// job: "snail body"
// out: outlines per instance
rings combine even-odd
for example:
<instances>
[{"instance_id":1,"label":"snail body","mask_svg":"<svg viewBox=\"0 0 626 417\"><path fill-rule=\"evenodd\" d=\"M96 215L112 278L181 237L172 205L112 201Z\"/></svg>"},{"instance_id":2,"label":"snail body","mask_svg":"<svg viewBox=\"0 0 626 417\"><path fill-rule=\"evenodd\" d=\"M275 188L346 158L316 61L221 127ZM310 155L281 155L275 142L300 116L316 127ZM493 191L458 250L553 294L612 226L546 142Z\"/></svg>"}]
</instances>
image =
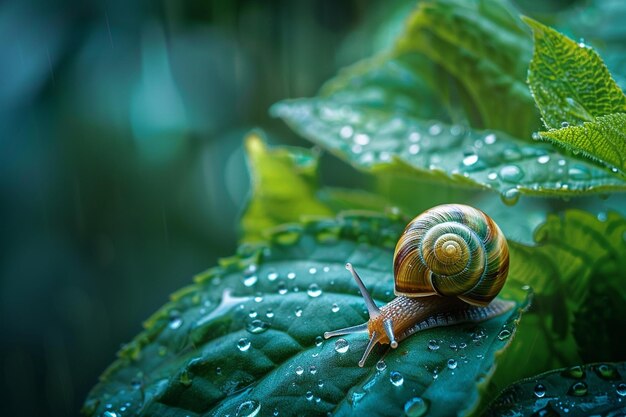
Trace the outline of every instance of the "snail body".
<instances>
[{"instance_id":1,"label":"snail body","mask_svg":"<svg viewBox=\"0 0 626 417\"><path fill-rule=\"evenodd\" d=\"M367 289L350 263L346 264L362 294L370 317L369 321L360 325L324 333L325 338L352 333L369 332L370 339L359 365L363 366L371 350L377 343L388 344L395 349L399 342L417 331L432 327L482 321L503 313L511 308L514 303L495 299L505 282L508 273L509 259L508 246L505 237L495 222L480 210L461 204L449 204L438 206L426 211L409 222L396 245L393 262L395 298L380 309L374 302Z\"/></svg>"}]
</instances>

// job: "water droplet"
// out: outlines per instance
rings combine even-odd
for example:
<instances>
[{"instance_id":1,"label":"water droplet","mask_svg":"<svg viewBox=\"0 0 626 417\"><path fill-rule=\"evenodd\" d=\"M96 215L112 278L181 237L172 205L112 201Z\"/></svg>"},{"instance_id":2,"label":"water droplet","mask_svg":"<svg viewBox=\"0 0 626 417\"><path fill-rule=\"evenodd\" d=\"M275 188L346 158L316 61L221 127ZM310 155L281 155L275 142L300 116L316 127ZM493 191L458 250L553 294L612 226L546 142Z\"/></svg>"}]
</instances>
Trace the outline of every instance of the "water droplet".
<instances>
[{"instance_id":1,"label":"water droplet","mask_svg":"<svg viewBox=\"0 0 626 417\"><path fill-rule=\"evenodd\" d=\"M519 201L521 193L520 192L517 188L512 188L505 190L501 195L501 199L503 203L509 206L513 206L514 205Z\"/></svg>"},{"instance_id":2,"label":"water droplet","mask_svg":"<svg viewBox=\"0 0 626 417\"><path fill-rule=\"evenodd\" d=\"M447 367L450 369L456 369L457 365L457 361L454 359L449 359L447 362Z\"/></svg>"},{"instance_id":3,"label":"water droplet","mask_svg":"<svg viewBox=\"0 0 626 417\"><path fill-rule=\"evenodd\" d=\"M358 134L356 134L353 139L356 144L364 146L368 145L370 141L370 137L366 134L360 133Z\"/></svg>"},{"instance_id":4,"label":"water droplet","mask_svg":"<svg viewBox=\"0 0 626 417\"><path fill-rule=\"evenodd\" d=\"M319 379L321 380L318 380L317 386L320 388L321 388L325 385L324 384L323 380Z\"/></svg>"},{"instance_id":5,"label":"water droplet","mask_svg":"<svg viewBox=\"0 0 626 417\"><path fill-rule=\"evenodd\" d=\"M561 123L561 127L564 128L565 128L569 127L569 123L565 121Z\"/></svg>"},{"instance_id":6,"label":"water droplet","mask_svg":"<svg viewBox=\"0 0 626 417\"><path fill-rule=\"evenodd\" d=\"M379 360L376 365L376 367L377 371L381 372L385 370L386 368L386 362L385 364L384 360Z\"/></svg>"},{"instance_id":7,"label":"water droplet","mask_svg":"<svg viewBox=\"0 0 626 417\"><path fill-rule=\"evenodd\" d=\"M349 344L345 339L341 338L335 341L335 346L334 348L336 352L341 353L346 353L349 349Z\"/></svg>"},{"instance_id":8,"label":"water droplet","mask_svg":"<svg viewBox=\"0 0 626 417\"><path fill-rule=\"evenodd\" d=\"M361 145L356 144L351 147L352 152L356 154L360 154L363 150L363 149Z\"/></svg>"},{"instance_id":9,"label":"water droplet","mask_svg":"<svg viewBox=\"0 0 626 417\"><path fill-rule=\"evenodd\" d=\"M340 130L340 136L345 139L347 139L351 138L354 132L354 130L351 126L347 125L345 126L343 126Z\"/></svg>"},{"instance_id":10,"label":"water droplet","mask_svg":"<svg viewBox=\"0 0 626 417\"><path fill-rule=\"evenodd\" d=\"M248 350L249 349L251 345L250 341L246 338L241 338L237 343L237 348L241 351L243 352Z\"/></svg>"},{"instance_id":11,"label":"water droplet","mask_svg":"<svg viewBox=\"0 0 626 417\"><path fill-rule=\"evenodd\" d=\"M544 385L542 384L536 384L534 388L534 393L537 398L542 398L544 397L546 393L546 389Z\"/></svg>"},{"instance_id":12,"label":"water droplet","mask_svg":"<svg viewBox=\"0 0 626 417\"><path fill-rule=\"evenodd\" d=\"M321 336L317 336L315 340L315 345L319 347L320 346L323 344L323 338Z\"/></svg>"},{"instance_id":13,"label":"water droplet","mask_svg":"<svg viewBox=\"0 0 626 417\"><path fill-rule=\"evenodd\" d=\"M585 180L589 179L591 175L588 169L585 167L581 165L574 165L569 168L568 173L569 177L574 180Z\"/></svg>"},{"instance_id":14,"label":"water droplet","mask_svg":"<svg viewBox=\"0 0 626 417\"><path fill-rule=\"evenodd\" d=\"M468 345L464 342L462 342L459 344L459 348L461 349L465 349L467 346Z\"/></svg>"},{"instance_id":15,"label":"water droplet","mask_svg":"<svg viewBox=\"0 0 626 417\"><path fill-rule=\"evenodd\" d=\"M616 388L616 391L618 395L622 397L626 396L626 383L619 383Z\"/></svg>"},{"instance_id":16,"label":"water droplet","mask_svg":"<svg viewBox=\"0 0 626 417\"><path fill-rule=\"evenodd\" d=\"M274 281L278 278L279 274L276 272L270 272L269 274L268 272L267 279L270 281Z\"/></svg>"},{"instance_id":17,"label":"water droplet","mask_svg":"<svg viewBox=\"0 0 626 417\"><path fill-rule=\"evenodd\" d=\"M442 126L436 123L429 127L429 132L432 136L436 136L440 134L442 131Z\"/></svg>"},{"instance_id":18,"label":"water droplet","mask_svg":"<svg viewBox=\"0 0 626 417\"><path fill-rule=\"evenodd\" d=\"M296 274L294 272L290 272L287 274L287 278L290 280L292 280L296 278Z\"/></svg>"},{"instance_id":19,"label":"water droplet","mask_svg":"<svg viewBox=\"0 0 626 417\"><path fill-rule=\"evenodd\" d=\"M238 417L253 417L258 415L261 409L261 404L257 401L253 400L249 400L240 404L237 409L235 415Z\"/></svg>"},{"instance_id":20,"label":"water droplet","mask_svg":"<svg viewBox=\"0 0 626 417\"><path fill-rule=\"evenodd\" d=\"M600 378L607 380L619 380L621 377L619 373L611 365L605 364L601 364L594 367L594 369Z\"/></svg>"},{"instance_id":21,"label":"water droplet","mask_svg":"<svg viewBox=\"0 0 626 417\"><path fill-rule=\"evenodd\" d=\"M505 165L499 170L499 175L502 180L507 182L516 183L523 178L524 174L521 168L516 165Z\"/></svg>"},{"instance_id":22,"label":"water droplet","mask_svg":"<svg viewBox=\"0 0 626 417\"><path fill-rule=\"evenodd\" d=\"M222 374L222 370L221 367L216 367L216 370L215 371L217 375L221 375Z\"/></svg>"},{"instance_id":23,"label":"water droplet","mask_svg":"<svg viewBox=\"0 0 626 417\"><path fill-rule=\"evenodd\" d=\"M270 307L266 312L266 317L269 318L273 318L275 314L274 313L272 309Z\"/></svg>"},{"instance_id":24,"label":"water droplet","mask_svg":"<svg viewBox=\"0 0 626 417\"><path fill-rule=\"evenodd\" d=\"M537 158L537 162L540 164L545 164L549 162L550 160L550 156L548 155L542 155Z\"/></svg>"},{"instance_id":25,"label":"water droplet","mask_svg":"<svg viewBox=\"0 0 626 417\"><path fill-rule=\"evenodd\" d=\"M302 308L301 307L297 307L295 311L296 318L297 317L301 317L303 312Z\"/></svg>"},{"instance_id":26,"label":"water droplet","mask_svg":"<svg viewBox=\"0 0 626 417\"><path fill-rule=\"evenodd\" d=\"M331 310L333 313L337 313L340 309L340 307L335 303L334 303L331 308Z\"/></svg>"},{"instance_id":27,"label":"water droplet","mask_svg":"<svg viewBox=\"0 0 626 417\"><path fill-rule=\"evenodd\" d=\"M439 349L439 345L436 340L432 339L428 342L428 349L432 351L435 351Z\"/></svg>"},{"instance_id":28,"label":"water droplet","mask_svg":"<svg viewBox=\"0 0 626 417\"><path fill-rule=\"evenodd\" d=\"M419 142L421 138L421 134L418 132L412 132L409 136L409 141L412 142Z\"/></svg>"},{"instance_id":29,"label":"water droplet","mask_svg":"<svg viewBox=\"0 0 626 417\"><path fill-rule=\"evenodd\" d=\"M258 303L262 302L263 301L263 297L259 295L257 295L256 297L255 295L254 301Z\"/></svg>"},{"instance_id":30,"label":"water droplet","mask_svg":"<svg viewBox=\"0 0 626 417\"><path fill-rule=\"evenodd\" d=\"M304 370L302 366L297 366L295 369L295 373L300 376L301 375L304 373Z\"/></svg>"},{"instance_id":31,"label":"water droplet","mask_svg":"<svg viewBox=\"0 0 626 417\"><path fill-rule=\"evenodd\" d=\"M413 144L409 146L408 151L411 155L415 155L419 153L420 149L420 146L417 144Z\"/></svg>"},{"instance_id":32,"label":"water droplet","mask_svg":"<svg viewBox=\"0 0 626 417\"><path fill-rule=\"evenodd\" d=\"M278 293L281 295L283 295L287 293L288 291L287 286L284 282L280 282L278 285Z\"/></svg>"},{"instance_id":33,"label":"water droplet","mask_svg":"<svg viewBox=\"0 0 626 417\"><path fill-rule=\"evenodd\" d=\"M313 393L311 391L307 391L305 395L305 398L309 401L311 401L313 398Z\"/></svg>"},{"instance_id":34,"label":"water droplet","mask_svg":"<svg viewBox=\"0 0 626 417\"><path fill-rule=\"evenodd\" d=\"M258 277L255 275L250 275L252 276L245 277L243 281L244 286L249 287L250 287L256 284L258 280Z\"/></svg>"},{"instance_id":35,"label":"water droplet","mask_svg":"<svg viewBox=\"0 0 626 417\"><path fill-rule=\"evenodd\" d=\"M478 155L474 154L470 155L469 155L463 158L463 165L468 166L468 167L474 165L477 161L478 163Z\"/></svg>"},{"instance_id":36,"label":"water droplet","mask_svg":"<svg viewBox=\"0 0 626 417\"><path fill-rule=\"evenodd\" d=\"M486 135L484 139L485 144L492 144L496 142L496 135L492 133L487 135Z\"/></svg>"},{"instance_id":37,"label":"water droplet","mask_svg":"<svg viewBox=\"0 0 626 417\"><path fill-rule=\"evenodd\" d=\"M573 366L561 372L561 375L568 378L579 379L581 379L585 377L585 373L584 369L580 366Z\"/></svg>"},{"instance_id":38,"label":"water droplet","mask_svg":"<svg viewBox=\"0 0 626 417\"><path fill-rule=\"evenodd\" d=\"M276 407L273 412L273 416L275 417L279 416L279 411Z\"/></svg>"},{"instance_id":39,"label":"water droplet","mask_svg":"<svg viewBox=\"0 0 626 417\"><path fill-rule=\"evenodd\" d=\"M573 384L568 391L568 395L576 396L578 397L585 396L588 392L588 388L585 382L580 381Z\"/></svg>"},{"instance_id":40,"label":"water droplet","mask_svg":"<svg viewBox=\"0 0 626 417\"><path fill-rule=\"evenodd\" d=\"M458 347L456 343L451 343L449 347L453 350L456 351L458 350Z\"/></svg>"},{"instance_id":41,"label":"water droplet","mask_svg":"<svg viewBox=\"0 0 626 417\"><path fill-rule=\"evenodd\" d=\"M183 323L183 319L182 318L178 312L172 312L171 314L170 312L170 317L169 328L174 330L180 328Z\"/></svg>"},{"instance_id":42,"label":"water droplet","mask_svg":"<svg viewBox=\"0 0 626 417\"><path fill-rule=\"evenodd\" d=\"M404 407L404 411L407 417L420 417L424 416L427 412L429 407L429 402L426 400L419 397L414 397L406 402Z\"/></svg>"},{"instance_id":43,"label":"water droplet","mask_svg":"<svg viewBox=\"0 0 626 417\"><path fill-rule=\"evenodd\" d=\"M103 417L118 417L118 414L114 412L110 411L106 411L103 413Z\"/></svg>"},{"instance_id":44,"label":"water droplet","mask_svg":"<svg viewBox=\"0 0 626 417\"><path fill-rule=\"evenodd\" d=\"M326 266L325 266L321 269L324 270L322 271L326 273L330 271L330 267Z\"/></svg>"},{"instance_id":45,"label":"water droplet","mask_svg":"<svg viewBox=\"0 0 626 417\"><path fill-rule=\"evenodd\" d=\"M597 214L597 218L600 222L604 222L606 221L608 217L606 212L601 212Z\"/></svg>"},{"instance_id":46,"label":"water droplet","mask_svg":"<svg viewBox=\"0 0 626 417\"><path fill-rule=\"evenodd\" d=\"M248 332L255 334L259 334L264 332L268 330L270 326L270 324L261 320L257 319L254 320L248 324L246 328Z\"/></svg>"},{"instance_id":47,"label":"water droplet","mask_svg":"<svg viewBox=\"0 0 626 417\"><path fill-rule=\"evenodd\" d=\"M403 385L404 381L402 374L396 371L392 371L390 374L390 381L394 386L398 387Z\"/></svg>"},{"instance_id":48,"label":"water droplet","mask_svg":"<svg viewBox=\"0 0 626 417\"><path fill-rule=\"evenodd\" d=\"M498 178L498 174L495 172L489 172L487 176L488 180L492 181L496 181Z\"/></svg>"},{"instance_id":49,"label":"water droplet","mask_svg":"<svg viewBox=\"0 0 626 417\"><path fill-rule=\"evenodd\" d=\"M322 293L322 291L316 283L312 283L308 288L307 290L307 294L311 297L314 298L319 297Z\"/></svg>"},{"instance_id":50,"label":"water droplet","mask_svg":"<svg viewBox=\"0 0 626 417\"><path fill-rule=\"evenodd\" d=\"M531 136L533 140L539 140L541 139L541 135L537 132L533 132Z\"/></svg>"},{"instance_id":51,"label":"water droplet","mask_svg":"<svg viewBox=\"0 0 626 417\"><path fill-rule=\"evenodd\" d=\"M511 335L511 331L507 329L502 329L498 334L497 336L499 340L504 340L508 339Z\"/></svg>"},{"instance_id":52,"label":"water droplet","mask_svg":"<svg viewBox=\"0 0 626 417\"><path fill-rule=\"evenodd\" d=\"M315 365L310 365L309 370L310 374L315 375L317 373L317 369Z\"/></svg>"}]
</instances>

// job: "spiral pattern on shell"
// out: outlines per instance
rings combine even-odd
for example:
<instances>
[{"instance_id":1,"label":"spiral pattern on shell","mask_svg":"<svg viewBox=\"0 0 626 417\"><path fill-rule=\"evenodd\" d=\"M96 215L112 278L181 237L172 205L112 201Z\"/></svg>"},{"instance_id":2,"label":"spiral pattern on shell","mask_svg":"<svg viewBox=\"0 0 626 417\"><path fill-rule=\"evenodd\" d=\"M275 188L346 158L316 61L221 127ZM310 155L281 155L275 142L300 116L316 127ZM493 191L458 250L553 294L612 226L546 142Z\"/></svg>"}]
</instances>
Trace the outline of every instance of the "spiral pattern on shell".
<instances>
[{"instance_id":1,"label":"spiral pattern on shell","mask_svg":"<svg viewBox=\"0 0 626 417\"><path fill-rule=\"evenodd\" d=\"M509 266L509 253L506 238L493 220L481 211L465 205L455 204L448 204L435 207L426 211L412 220L406 227L397 244L394 255L394 277L396 294L411 297L417 297L438 294L444 296L455 296L471 304L482 306L487 305L498 294L505 282Z\"/></svg>"}]
</instances>

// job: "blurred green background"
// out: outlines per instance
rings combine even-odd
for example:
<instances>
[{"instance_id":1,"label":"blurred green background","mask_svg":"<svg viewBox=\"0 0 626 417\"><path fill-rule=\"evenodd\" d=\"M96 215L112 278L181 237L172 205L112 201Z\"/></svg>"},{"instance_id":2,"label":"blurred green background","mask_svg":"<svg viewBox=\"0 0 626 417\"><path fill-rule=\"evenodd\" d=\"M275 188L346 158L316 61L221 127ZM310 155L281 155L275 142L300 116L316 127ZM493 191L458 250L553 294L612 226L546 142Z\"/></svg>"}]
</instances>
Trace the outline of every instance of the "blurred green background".
<instances>
[{"instance_id":1,"label":"blurred green background","mask_svg":"<svg viewBox=\"0 0 626 417\"><path fill-rule=\"evenodd\" d=\"M18 0L0 3L0 184L2 233L0 299L1 323L1 388L0 415L76 415L86 395L121 345L141 330L141 322L165 302L169 294L191 281L192 276L235 251L238 219L248 191L248 180L242 145L244 133L260 125L279 143L310 146L268 115L268 106L282 98L314 95L320 85L341 67L367 56L394 36L384 29L374 33L372 29L410 2L388 2L360 0L274 1L90 1L51 2ZM337 183L352 169L334 161Z\"/></svg>"}]
</instances>

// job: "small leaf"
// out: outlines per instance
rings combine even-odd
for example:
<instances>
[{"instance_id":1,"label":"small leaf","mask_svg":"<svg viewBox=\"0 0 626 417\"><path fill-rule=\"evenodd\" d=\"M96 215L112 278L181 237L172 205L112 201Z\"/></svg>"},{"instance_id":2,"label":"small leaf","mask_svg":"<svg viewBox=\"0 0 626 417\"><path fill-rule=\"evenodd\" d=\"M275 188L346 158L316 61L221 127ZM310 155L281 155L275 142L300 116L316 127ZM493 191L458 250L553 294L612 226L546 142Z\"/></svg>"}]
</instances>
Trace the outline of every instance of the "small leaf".
<instances>
[{"instance_id":1,"label":"small leaf","mask_svg":"<svg viewBox=\"0 0 626 417\"><path fill-rule=\"evenodd\" d=\"M545 223L535 231L536 247L510 243L510 277L506 287L514 289L526 284L535 289L533 305L521 323L515 343L499 362L494 381L500 389L513 381L555 368L574 365L586 360L599 360L618 361L624 359L623 353L603 347L606 340L616 343L620 329L626 328L626 315L620 313L626 303L626 290L623 285L624 269L626 265L626 218L613 212L596 217L584 211L570 210L561 215L549 215ZM605 308L611 319L602 323L601 318ZM602 309L595 311L592 307L602 305Z\"/></svg>"},{"instance_id":2,"label":"small leaf","mask_svg":"<svg viewBox=\"0 0 626 417\"><path fill-rule=\"evenodd\" d=\"M549 128L560 128L565 123L572 125L580 125L584 122L593 122L597 117L626 112L626 96L612 78L608 70L599 56L593 49L583 43L579 44L554 30L530 18L523 19L533 30L535 42L534 53L528 73L528 82L545 124Z\"/></svg>"},{"instance_id":3,"label":"small leaf","mask_svg":"<svg viewBox=\"0 0 626 417\"><path fill-rule=\"evenodd\" d=\"M592 415L603 416L621 415L624 410L623 400L626 395L626 363L600 363L576 366L547 372L517 383L504 390L483 415L487 417L508 415L531 416L556 416L565 415L575 417L583 417Z\"/></svg>"},{"instance_id":4,"label":"small leaf","mask_svg":"<svg viewBox=\"0 0 626 417\"><path fill-rule=\"evenodd\" d=\"M282 118L298 133L329 150L358 168L380 174L394 172L425 176L459 185L470 186L494 190L500 193L506 202L515 202L521 193L540 195L563 195L626 189L625 181L594 165L559 153L546 144L528 143L496 131L475 131L461 126L421 120L383 106L373 108L352 103L348 106L341 100L335 100L334 97L303 99L284 101L273 106L272 113Z\"/></svg>"},{"instance_id":5,"label":"small leaf","mask_svg":"<svg viewBox=\"0 0 626 417\"><path fill-rule=\"evenodd\" d=\"M416 11L410 18L406 33L398 39L398 51L419 51L444 68L460 81L471 97L471 106L478 109L483 123L472 126L500 130L522 138L529 138L532 132L538 128L538 115L530 92L525 82L528 63L531 57L532 43L530 35L517 15L517 11L505 1L491 0L479 1L433 0L420 2Z\"/></svg>"},{"instance_id":6,"label":"small leaf","mask_svg":"<svg viewBox=\"0 0 626 417\"><path fill-rule=\"evenodd\" d=\"M290 148L282 147L269 150L257 133L252 133L246 139L245 145L250 169L252 196L241 221L244 236L241 241L250 242L263 240L263 231L282 223L299 220L300 216L307 215L331 216L333 212L316 198L318 153L301 148Z\"/></svg>"},{"instance_id":7,"label":"small leaf","mask_svg":"<svg viewBox=\"0 0 626 417\"><path fill-rule=\"evenodd\" d=\"M594 122L585 122L580 126L574 126L542 132L541 136L573 152L579 152L600 163L619 170L626 175L626 113L617 113L595 118Z\"/></svg>"},{"instance_id":8,"label":"small leaf","mask_svg":"<svg viewBox=\"0 0 626 417\"><path fill-rule=\"evenodd\" d=\"M357 287L343 266L347 261L354 264L376 300L381 304L392 299L392 267L393 247L406 222L385 216L345 215L339 218L284 226L274 231L267 247L242 252L197 278L197 283L178 292L171 301L146 322L146 330L121 350L118 360L103 374L100 382L91 392L83 410L88 416L125 410L124 414L181 416L216 415L251 413L289 415L399 415L411 407L425 407L432 416L459 414L471 410L478 401L477 383L489 380L497 354L510 344L521 309L525 307L523 296L517 307L482 323L433 328L419 332L401 342L398 349L375 348L363 369L357 366L368 339L361 333L322 342L322 332L364 322L367 315ZM435 341L438 349L428 348Z\"/></svg>"}]
</instances>

